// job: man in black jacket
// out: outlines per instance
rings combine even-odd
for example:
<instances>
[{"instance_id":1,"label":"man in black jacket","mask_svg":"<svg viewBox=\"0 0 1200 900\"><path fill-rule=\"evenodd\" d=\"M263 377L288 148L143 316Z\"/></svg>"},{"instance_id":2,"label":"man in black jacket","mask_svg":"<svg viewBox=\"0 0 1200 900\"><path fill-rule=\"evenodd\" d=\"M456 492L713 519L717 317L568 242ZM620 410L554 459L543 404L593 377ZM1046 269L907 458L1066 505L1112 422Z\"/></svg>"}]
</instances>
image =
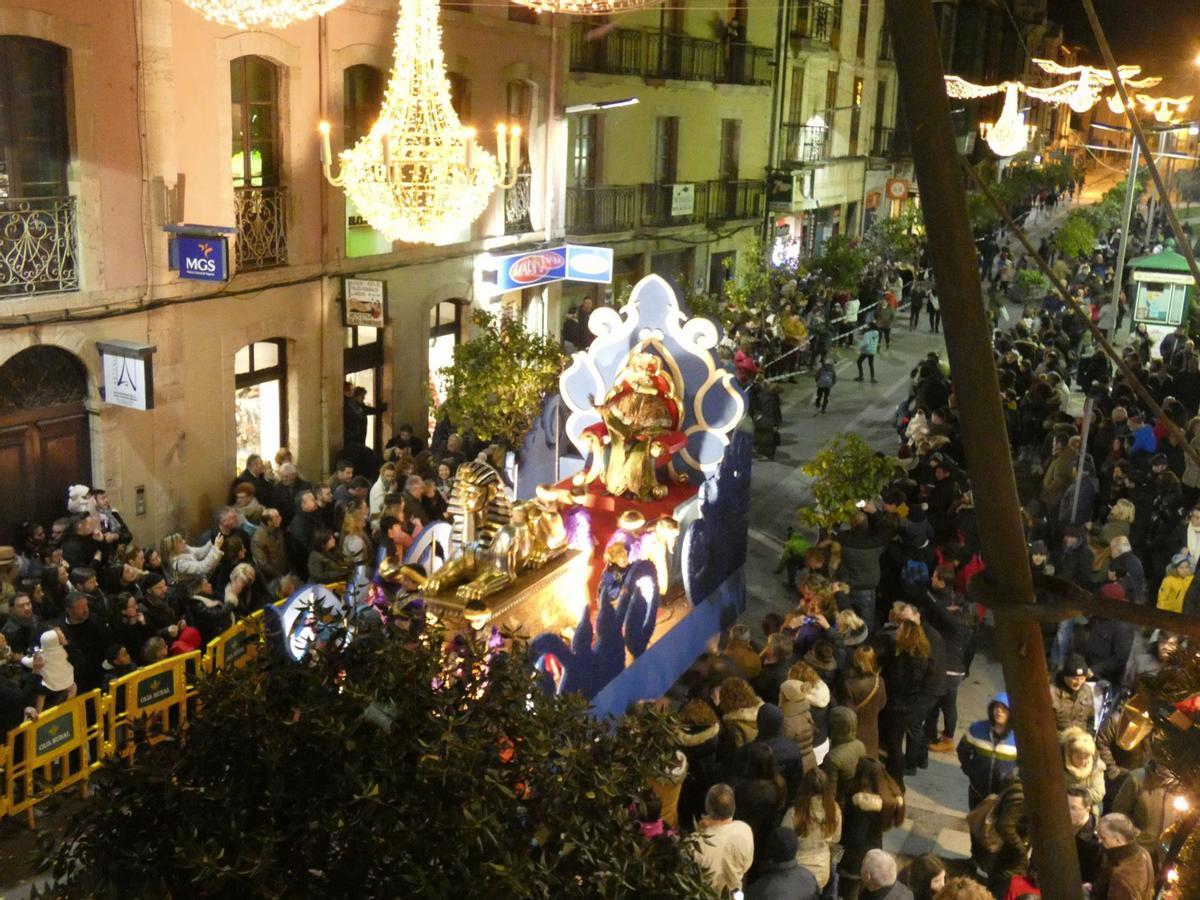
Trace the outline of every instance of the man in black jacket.
<instances>
[{"instance_id":1,"label":"man in black jacket","mask_svg":"<svg viewBox=\"0 0 1200 900\"><path fill-rule=\"evenodd\" d=\"M1088 622L1084 639L1083 654L1096 679L1105 681L1117 688L1121 683L1132 648L1134 627L1131 623L1097 617L1092 617ZM1104 599L1126 601L1124 589L1117 582L1110 582L1100 589L1100 596Z\"/></svg>"},{"instance_id":2,"label":"man in black jacket","mask_svg":"<svg viewBox=\"0 0 1200 900\"><path fill-rule=\"evenodd\" d=\"M68 657L74 669L76 687L80 695L102 686L105 655L109 642L106 629L91 613L87 597L83 593L72 592L67 600L65 617L58 623L68 640L67 649Z\"/></svg>"},{"instance_id":3,"label":"man in black jacket","mask_svg":"<svg viewBox=\"0 0 1200 900\"><path fill-rule=\"evenodd\" d=\"M936 567L931 577L931 587L924 603L920 604L923 622L931 626L942 637L945 657L945 692L932 706L925 722L926 739L930 742L929 750L936 752L954 752L957 720L957 692L965 675L974 639L976 620L972 608L954 590L955 570L951 565ZM944 719L944 726L939 730L939 718Z\"/></svg>"},{"instance_id":4,"label":"man in black jacket","mask_svg":"<svg viewBox=\"0 0 1200 900\"><path fill-rule=\"evenodd\" d=\"M95 566L103 547L97 537L99 531L96 519L88 514L79 514L72 518L70 530L62 545L63 558L73 569Z\"/></svg>"}]
</instances>

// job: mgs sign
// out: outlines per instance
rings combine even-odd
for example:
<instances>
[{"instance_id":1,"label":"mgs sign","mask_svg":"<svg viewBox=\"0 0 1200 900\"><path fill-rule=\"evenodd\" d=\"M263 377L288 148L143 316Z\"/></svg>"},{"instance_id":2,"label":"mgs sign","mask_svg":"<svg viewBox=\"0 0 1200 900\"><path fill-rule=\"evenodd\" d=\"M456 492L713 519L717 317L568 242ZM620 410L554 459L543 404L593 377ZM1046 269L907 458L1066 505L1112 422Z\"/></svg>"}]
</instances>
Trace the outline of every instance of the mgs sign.
<instances>
[{"instance_id":1,"label":"mgs sign","mask_svg":"<svg viewBox=\"0 0 1200 900\"><path fill-rule=\"evenodd\" d=\"M211 281L225 281L228 276L228 253L226 239L218 237L204 237L182 235L178 236L179 276L184 279Z\"/></svg>"}]
</instances>

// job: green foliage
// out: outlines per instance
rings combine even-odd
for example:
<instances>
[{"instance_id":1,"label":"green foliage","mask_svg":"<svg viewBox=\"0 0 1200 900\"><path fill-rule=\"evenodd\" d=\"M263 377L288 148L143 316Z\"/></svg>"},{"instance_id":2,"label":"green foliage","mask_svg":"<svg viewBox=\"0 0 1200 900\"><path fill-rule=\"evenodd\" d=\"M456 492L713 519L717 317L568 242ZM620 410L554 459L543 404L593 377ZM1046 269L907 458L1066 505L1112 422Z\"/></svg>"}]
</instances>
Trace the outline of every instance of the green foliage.
<instances>
[{"instance_id":1,"label":"green foliage","mask_svg":"<svg viewBox=\"0 0 1200 900\"><path fill-rule=\"evenodd\" d=\"M864 236L864 247L870 255L901 263L915 265L920 257L924 242L924 228L923 215L919 208L909 204L898 217L876 217Z\"/></svg>"},{"instance_id":2,"label":"green foliage","mask_svg":"<svg viewBox=\"0 0 1200 900\"><path fill-rule=\"evenodd\" d=\"M1190 206L1192 203L1200 201L1200 169L1189 169L1175 173L1176 181L1180 197Z\"/></svg>"},{"instance_id":3,"label":"green foliage","mask_svg":"<svg viewBox=\"0 0 1200 900\"><path fill-rule=\"evenodd\" d=\"M802 471L814 480L810 486L815 505L801 508L798 515L803 524L831 531L841 524L847 523L856 510L856 502L876 498L892 473L893 461L877 453L857 434L848 433L833 437L811 461L802 466Z\"/></svg>"},{"instance_id":4,"label":"green foliage","mask_svg":"<svg viewBox=\"0 0 1200 900\"><path fill-rule=\"evenodd\" d=\"M1076 259L1080 254L1089 255L1095 246L1097 238L1097 231L1088 214L1082 210L1076 210L1069 213L1052 237L1052 244L1070 260Z\"/></svg>"},{"instance_id":5,"label":"green foliage","mask_svg":"<svg viewBox=\"0 0 1200 900\"><path fill-rule=\"evenodd\" d=\"M489 898L711 897L686 842L645 843L631 823L627 805L667 763L673 744L667 720L648 710L610 723L592 720L581 697L545 697L521 649L487 659L479 646L460 644L451 659L437 633L417 639L399 636L358 641L342 654L318 653L307 665L278 664L262 653L251 667L200 680L201 714L192 720L186 741L169 740L138 751L135 766L108 765L92 780L100 789L77 813L53 862L53 881L41 897L232 897L247 898L422 897Z\"/></svg>"},{"instance_id":6,"label":"green foliage","mask_svg":"<svg viewBox=\"0 0 1200 900\"><path fill-rule=\"evenodd\" d=\"M1015 299L1022 302L1043 296L1051 286L1049 280L1039 269L1032 267L1017 270L1014 287Z\"/></svg>"},{"instance_id":7,"label":"green foliage","mask_svg":"<svg viewBox=\"0 0 1200 900\"><path fill-rule=\"evenodd\" d=\"M830 280L832 287L836 290L852 291L857 290L867 263L867 253L844 235L838 235L828 239L824 244L821 255L812 261L810 270Z\"/></svg>"},{"instance_id":8,"label":"green foliage","mask_svg":"<svg viewBox=\"0 0 1200 900\"><path fill-rule=\"evenodd\" d=\"M992 230L1000 224L1000 216L983 193L979 191L973 191L967 194L967 210L970 226L974 232L980 233Z\"/></svg>"},{"instance_id":9,"label":"green foliage","mask_svg":"<svg viewBox=\"0 0 1200 900\"><path fill-rule=\"evenodd\" d=\"M473 431L481 440L498 443L510 448L518 447L540 412L545 395L554 390L565 361L557 341L529 330L515 317L496 317L478 310L472 319L477 330L473 337L455 348L452 364L440 371L445 379L446 399L442 408L458 428Z\"/></svg>"}]
</instances>

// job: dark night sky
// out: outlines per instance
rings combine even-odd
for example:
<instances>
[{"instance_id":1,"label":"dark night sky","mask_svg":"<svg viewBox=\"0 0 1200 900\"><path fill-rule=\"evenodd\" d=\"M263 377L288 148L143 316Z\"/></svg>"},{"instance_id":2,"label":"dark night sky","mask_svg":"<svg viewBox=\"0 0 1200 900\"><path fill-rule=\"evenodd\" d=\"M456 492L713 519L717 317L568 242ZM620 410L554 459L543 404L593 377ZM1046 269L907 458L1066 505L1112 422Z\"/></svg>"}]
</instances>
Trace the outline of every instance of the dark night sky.
<instances>
[{"instance_id":1,"label":"dark night sky","mask_svg":"<svg viewBox=\"0 0 1200 900\"><path fill-rule=\"evenodd\" d=\"M1166 79L1161 88L1152 89L1152 93L1195 94L1200 101L1200 70L1192 62L1200 50L1200 0L1094 0L1097 13L1119 64L1141 64L1145 75L1163 75ZM1094 65L1103 65L1084 11L1080 0L1049 0L1049 18L1064 25L1067 44L1084 47L1083 58Z\"/></svg>"}]
</instances>

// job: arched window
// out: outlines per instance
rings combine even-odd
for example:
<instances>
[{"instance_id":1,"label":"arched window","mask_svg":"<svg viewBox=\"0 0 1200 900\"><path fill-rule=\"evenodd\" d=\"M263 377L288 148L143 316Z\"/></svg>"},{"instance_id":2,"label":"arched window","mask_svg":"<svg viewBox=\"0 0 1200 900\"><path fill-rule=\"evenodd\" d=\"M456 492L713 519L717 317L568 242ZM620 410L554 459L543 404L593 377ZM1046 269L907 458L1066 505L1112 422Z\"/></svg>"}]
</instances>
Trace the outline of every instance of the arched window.
<instances>
[{"instance_id":1,"label":"arched window","mask_svg":"<svg viewBox=\"0 0 1200 900\"><path fill-rule=\"evenodd\" d=\"M380 70L370 65L360 64L345 69L343 77L343 105L344 147L351 147L367 134L380 115L384 89L384 77Z\"/></svg>"},{"instance_id":2,"label":"arched window","mask_svg":"<svg viewBox=\"0 0 1200 900\"><path fill-rule=\"evenodd\" d=\"M454 348L461 342L462 332L462 314L466 301L455 299L442 301L431 308L428 353L428 365L429 381L435 406L439 406L445 398L444 382L439 371L452 363Z\"/></svg>"},{"instance_id":3,"label":"arched window","mask_svg":"<svg viewBox=\"0 0 1200 900\"><path fill-rule=\"evenodd\" d=\"M70 156L66 107L66 49L58 45L27 37L0 36L0 295L25 294L78 290L76 251L75 200L69 194L67 171Z\"/></svg>"},{"instance_id":4,"label":"arched window","mask_svg":"<svg viewBox=\"0 0 1200 900\"><path fill-rule=\"evenodd\" d=\"M262 57L248 56L231 60L231 111L232 133L231 169L235 191L237 228L237 269L258 269L287 264L286 228L286 195L281 183L282 164L281 155L282 142L279 125L279 76L277 66Z\"/></svg>"},{"instance_id":5,"label":"arched window","mask_svg":"<svg viewBox=\"0 0 1200 900\"><path fill-rule=\"evenodd\" d=\"M287 376L286 341L282 339L270 339L243 346L235 355L235 391L236 473L244 470L246 457L256 453L269 461L279 448L287 445Z\"/></svg>"}]
</instances>

